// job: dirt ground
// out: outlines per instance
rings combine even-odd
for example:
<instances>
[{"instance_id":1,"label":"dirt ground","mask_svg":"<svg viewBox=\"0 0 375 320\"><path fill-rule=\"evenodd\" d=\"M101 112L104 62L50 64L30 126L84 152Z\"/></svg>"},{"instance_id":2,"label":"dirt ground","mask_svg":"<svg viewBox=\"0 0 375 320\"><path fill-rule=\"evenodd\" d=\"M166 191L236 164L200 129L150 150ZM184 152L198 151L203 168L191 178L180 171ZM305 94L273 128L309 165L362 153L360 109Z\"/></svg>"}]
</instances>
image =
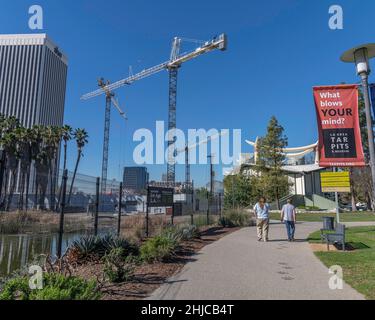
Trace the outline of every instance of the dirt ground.
<instances>
[{"instance_id":1,"label":"dirt ground","mask_svg":"<svg viewBox=\"0 0 375 320\"><path fill-rule=\"evenodd\" d=\"M194 261L194 255L207 245L222 238L222 237L238 230L238 228L230 228L211 227L203 230L200 239L182 242L180 250L177 253L176 258L172 261L164 263L145 264L136 267L134 276L132 281L118 284L113 284L103 281L103 263L87 264L80 266L75 270L74 274L85 278L98 280L101 284L101 290L103 294L103 300L134 300L143 299L147 297L160 286L169 278L180 271L184 265L190 261Z\"/></svg>"}]
</instances>

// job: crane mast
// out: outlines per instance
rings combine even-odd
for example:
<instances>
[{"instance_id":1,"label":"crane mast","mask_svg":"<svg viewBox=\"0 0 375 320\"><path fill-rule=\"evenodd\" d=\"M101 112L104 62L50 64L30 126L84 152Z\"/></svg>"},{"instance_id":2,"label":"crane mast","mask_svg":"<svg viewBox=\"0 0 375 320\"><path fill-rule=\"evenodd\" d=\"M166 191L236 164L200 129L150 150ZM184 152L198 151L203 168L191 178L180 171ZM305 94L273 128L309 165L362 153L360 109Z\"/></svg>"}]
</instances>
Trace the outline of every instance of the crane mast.
<instances>
[{"instance_id":1,"label":"crane mast","mask_svg":"<svg viewBox=\"0 0 375 320\"><path fill-rule=\"evenodd\" d=\"M112 103L117 109L121 116L122 116L126 119L125 113L121 109L118 103L114 98L115 94L108 89L109 81L105 81L102 77L98 81L98 85L101 89L105 95L106 100L105 109L104 133L103 147L102 160L102 164L101 187L101 193L102 195L106 192L107 182L108 163L109 155L109 147L110 131L111 109Z\"/></svg>"}]
</instances>

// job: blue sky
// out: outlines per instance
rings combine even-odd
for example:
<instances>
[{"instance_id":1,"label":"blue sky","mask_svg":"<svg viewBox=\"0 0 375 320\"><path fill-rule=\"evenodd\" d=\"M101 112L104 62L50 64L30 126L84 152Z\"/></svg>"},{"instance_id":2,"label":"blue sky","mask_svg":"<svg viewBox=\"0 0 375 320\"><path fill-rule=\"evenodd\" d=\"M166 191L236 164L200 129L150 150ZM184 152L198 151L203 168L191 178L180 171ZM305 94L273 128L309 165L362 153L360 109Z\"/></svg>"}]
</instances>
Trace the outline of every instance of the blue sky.
<instances>
[{"instance_id":1,"label":"blue sky","mask_svg":"<svg viewBox=\"0 0 375 320\"><path fill-rule=\"evenodd\" d=\"M130 64L135 72L165 61L169 56L172 37L177 36L206 40L221 32L227 33L229 40L228 51L210 53L183 65L179 74L177 123L180 129L199 128L238 128L243 130L243 141L264 134L268 119L274 114L284 127L291 147L313 143L318 138L311 86L354 82L358 82L353 65L340 63L339 58L344 50L356 45L375 41L373 33L375 26L375 2L371 0L310 1L306 0L231 1L193 0L186 2L140 0L136 1L118 0L100 1L96 0L32 1L2 1L0 12L0 33L32 33L28 28L28 7L33 4L40 4L44 10L44 30L69 57L69 71L65 115L65 122L73 126L86 128L90 135L90 141L86 149L79 171L91 175L100 175L104 114L103 96L84 103L78 98L83 94L96 89L96 79L101 76L114 81L127 76ZM135 145L132 141L133 132L139 128L155 128L155 120L167 120L168 90L168 74L164 72L117 91L118 97L129 118L126 124L113 109L112 118L109 177L119 178L123 165L133 165L132 154ZM344 30L331 31L328 27L328 9L331 4L340 4L344 10ZM208 182L209 173L207 165L192 166L192 175L198 185ZM151 179L158 179L165 170L165 166L151 166ZM69 167L73 168L75 157L73 145L69 151ZM181 164L177 169L177 178L183 180L184 168ZM243 143L243 152L253 152L247 145Z\"/></svg>"}]
</instances>

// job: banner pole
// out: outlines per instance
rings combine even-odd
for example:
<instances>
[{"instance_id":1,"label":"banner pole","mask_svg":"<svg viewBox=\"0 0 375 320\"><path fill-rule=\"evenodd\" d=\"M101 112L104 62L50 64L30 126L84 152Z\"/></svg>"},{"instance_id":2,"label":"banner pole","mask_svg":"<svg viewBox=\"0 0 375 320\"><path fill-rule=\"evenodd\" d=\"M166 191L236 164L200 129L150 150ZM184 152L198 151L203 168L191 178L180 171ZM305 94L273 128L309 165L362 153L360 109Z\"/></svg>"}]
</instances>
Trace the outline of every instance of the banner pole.
<instances>
[{"instance_id":1,"label":"banner pole","mask_svg":"<svg viewBox=\"0 0 375 320\"><path fill-rule=\"evenodd\" d=\"M370 158L370 165L372 176L372 199L371 203L372 207L372 211L375 211L375 205L374 207L375 197L375 149L374 142L373 125L373 121L371 113L370 100L369 90L368 85L368 73L361 73L363 93L364 98L366 115L366 120L368 136L368 142Z\"/></svg>"},{"instance_id":2,"label":"banner pole","mask_svg":"<svg viewBox=\"0 0 375 320\"><path fill-rule=\"evenodd\" d=\"M340 216L339 199L338 193L336 190L335 195L336 211L336 217L337 223L340 223ZM335 166L333 169L334 172L338 172L338 170Z\"/></svg>"}]
</instances>

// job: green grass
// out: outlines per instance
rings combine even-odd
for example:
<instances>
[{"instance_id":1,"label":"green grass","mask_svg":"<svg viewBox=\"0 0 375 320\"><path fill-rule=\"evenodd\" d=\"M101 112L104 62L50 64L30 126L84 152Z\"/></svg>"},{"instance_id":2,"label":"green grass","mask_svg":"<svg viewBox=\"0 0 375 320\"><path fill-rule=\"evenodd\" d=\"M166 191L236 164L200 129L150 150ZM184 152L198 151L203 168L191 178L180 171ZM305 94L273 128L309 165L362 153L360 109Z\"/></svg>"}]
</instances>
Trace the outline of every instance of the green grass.
<instances>
[{"instance_id":1,"label":"green grass","mask_svg":"<svg viewBox=\"0 0 375 320\"><path fill-rule=\"evenodd\" d=\"M371 212L359 212L355 213L349 212L351 213L342 213L340 214L340 218L341 222L358 222L375 221L375 214ZM323 216L332 217L336 217L336 213L326 213L320 212L322 213L298 213L297 216L297 220L300 221L317 222L321 222ZM271 213L271 219L278 220L280 220L280 214L278 213Z\"/></svg>"},{"instance_id":2,"label":"green grass","mask_svg":"<svg viewBox=\"0 0 375 320\"><path fill-rule=\"evenodd\" d=\"M344 277L344 281L361 293L364 294L367 299L375 300L375 226L371 227L358 227L348 228L346 231L346 243L356 250L344 252L340 251L322 252L315 252L316 256L328 267L335 265L340 265L343 269ZM320 242L320 231L319 231L309 235L309 242Z\"/></svg>"}]
</instances>

